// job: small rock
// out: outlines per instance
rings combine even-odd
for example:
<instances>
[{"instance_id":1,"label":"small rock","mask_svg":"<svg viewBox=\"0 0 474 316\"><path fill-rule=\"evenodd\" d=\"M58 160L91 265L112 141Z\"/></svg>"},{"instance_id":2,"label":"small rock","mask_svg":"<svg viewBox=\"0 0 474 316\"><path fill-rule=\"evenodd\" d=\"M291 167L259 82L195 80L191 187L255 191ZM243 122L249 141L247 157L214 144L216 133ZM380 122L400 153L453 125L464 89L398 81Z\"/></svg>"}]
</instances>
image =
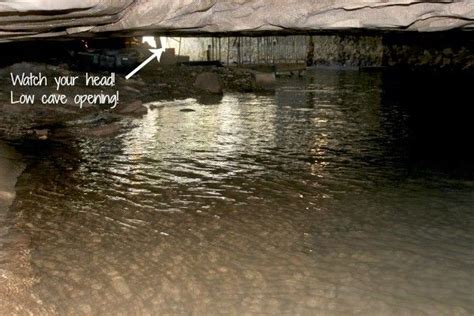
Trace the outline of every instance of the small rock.
<instances>
[{"instance_id":1,"label":"small rock","mask_svg":"<svg viewBox=\"0 0 474 316\"><path fill-rule=\"evenodd\" d=\"M149 105L149 109L152 110L162 108L166 105L153 103Z\"/></svg>"},{"instance_id":2,"label":"small rock","mask_svg":"<svg viewBox=\"0 0 474 316\"><path fill-rule=\"evenodd\" d=\"M122 107L118 107L117 112L117 113L121 114L130 115L143 115L147 114L147 108L143 106L142 102L139 100L137 100L127 105Z\"/></svg>"},{"instance_id":3,"label":"small rock","mask_svg":"<svg viewBox=\"0 0 474 316\"><path fill-rule=\"evenodd\" d=\"M112 285L117 292L123 296L128 299L132 296L132 294L124 278L118 275L117 275L113 277L112 281Z\"/></svg>"},{"instance_id":4,"label":"small rock","mask_svg":"<svg viewBox=\"0 0 474 316\"><path fill-rule=\"evenodd\" d=\"M38 139L43 140L49 139L48 138L49 130L47 129L35 129L34 132Z\"/></svg>"},{"instance_id":5,"label":"small rock","mask_svg":"<svg viewBox=\"0 0 474 316\"><path fill-rule=\"evenodd\" d=\"M90 305L86 304L80 304L80 309L83 313L87 314L91 314L92 313L92 309Z\"/></svg>"}]
</instances>

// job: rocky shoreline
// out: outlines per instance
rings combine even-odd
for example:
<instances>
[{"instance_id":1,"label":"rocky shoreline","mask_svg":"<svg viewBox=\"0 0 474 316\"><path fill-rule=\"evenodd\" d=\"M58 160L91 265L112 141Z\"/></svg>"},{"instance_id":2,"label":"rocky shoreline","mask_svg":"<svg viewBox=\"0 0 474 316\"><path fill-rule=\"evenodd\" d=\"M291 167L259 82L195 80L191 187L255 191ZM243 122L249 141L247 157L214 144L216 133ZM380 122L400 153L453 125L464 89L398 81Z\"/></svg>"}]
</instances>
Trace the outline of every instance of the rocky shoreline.
<instances>
[{"instance_id":1,"label":"rocky shoreline","mask_svg":"<svg viewBox=\"0 0 474 316\"><path fill-rule=\"evenodd\" d=\"M120 101L117 107L113 109L106 105L98 105L86 104L81 108L72 102L56 105L45 105L40 103L30 104L12 104L10 94L12 90L18 95L26 90L34 95L54 94L56 89L53 85L33 87L13 87L9 73L41 73L49 77L60 75L85 77L85 72L71 69L65 64L56 65L37 63L18 63L0 70L0 139L12 140L29 138L43 140L53 137L63 137L67 134L79 134L84 136L99 137L114 136L118 131L117 122L125 118L135 118L145 115L149 109L144 105L153 102L178 100L193 98L207 102L213 102L226 92L250 92L256 90L252 81L252 73L244 69L229 67L172 65L167 66L157 65L151 65L127 81L124 73L116 75L116 85L111 88L85 86L85 82L79 82L76 86L63 88L60 92L67 95L70 101L75 93L106 93L114 91L120 92ZM98 72L97 75L108 75L108 72Z\"/></svg>"},{"instance_id":2,"label":"rocky shoreline","mask_svg":"<svg viewBox=\"0 0 474 316\"><path fill-rule=\"evenodd\" d=\"M39 314L51 314L53 310L44 307L41 301L31 294L32 288L37 281L34 275L31 263L30 246L30 239L22 230L18 225L14 225L8 224L17 214L8 212L13 203L16 195L15 190L16 183L25 170L26 165L22 160L21 155L11 146L0 141L0 258L3 264L0 275L0 311L5 314L26 314L25 309L27 305L32 310Z\"/></svg>"},{"instance_id":3,"label":"rocky shoreline","mask_svg":"<svg viewBox=\"0 0 474 316\"><path fill-rule=\"evenodd\" d=\"M0 212L5 211L11 204L15 196L15 186L18 178L21 174L25 168L25 164L21 162L20 154L16 153L14 149L6 144L0 142Z\"/></svg>"}]
</instances>

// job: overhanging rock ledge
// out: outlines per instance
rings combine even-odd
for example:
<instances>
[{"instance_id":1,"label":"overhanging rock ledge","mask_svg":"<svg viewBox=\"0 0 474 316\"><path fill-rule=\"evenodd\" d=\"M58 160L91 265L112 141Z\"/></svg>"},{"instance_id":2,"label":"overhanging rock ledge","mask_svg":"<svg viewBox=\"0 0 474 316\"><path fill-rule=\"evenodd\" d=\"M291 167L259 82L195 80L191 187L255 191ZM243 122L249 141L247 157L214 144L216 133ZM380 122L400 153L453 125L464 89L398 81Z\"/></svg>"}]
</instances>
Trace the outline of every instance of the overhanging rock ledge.
<instances>
[{"instance_id":1,"label":"overhanging rock ledge","mask_svg":"<svg viewBox=\"0 0 474 316\"><path fill-rule=\"evenodd\" d=\"M170 1L166 0L72 0L66 1L44 0L15 0L0 3L0 41L9 41L33 38L83 36L96 36L102 33L122 35L138 35L148 33L197 34L214 33L307 32L357 30L406 31L432 32L457 29L472 30L474 26L474 1L470 0L455 1L373 0L197 0Z\"/></svg>"}]
</instances>

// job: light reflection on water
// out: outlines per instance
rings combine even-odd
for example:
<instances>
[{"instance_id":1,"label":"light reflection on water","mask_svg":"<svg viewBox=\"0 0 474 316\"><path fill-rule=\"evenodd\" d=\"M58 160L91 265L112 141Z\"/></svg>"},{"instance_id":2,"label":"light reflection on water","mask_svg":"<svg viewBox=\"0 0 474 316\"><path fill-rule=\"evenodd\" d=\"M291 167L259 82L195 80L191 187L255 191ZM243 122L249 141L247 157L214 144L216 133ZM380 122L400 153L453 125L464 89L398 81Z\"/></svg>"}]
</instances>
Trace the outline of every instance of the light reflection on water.
<instances>
[{"instance_id":1,"label":"light reflection on water","mask_svg":"<svg viewBox=\"0 0 474 316\"><path fill-rule=\"evenodd\" d=\"M20 310L37 312L99 314L301 314L469 314L473 312L472 246L473 190L469 166L461 167L467 173L463 177L437 166L413 157L413 144L419 141L411 126L412 111L403 106L403 99L387 95L381 74L330 71L310 74L307 79L282 79L276 95L226 94L218 104L203 105L194 100L162 103L142 119L123 123L123 133L114 139L80 140L69 144L47 143L18 145L30 165L18 184L18 198L9 213L9 221L18 231L4 247L5 254L18 249L28 254L21 258L29 268L13 267L15 258L0 264L0 269L21 277L16 291L28 299L14 301ZM183 108L196 110L182 113Z\"/></svg>"}]
</instances>

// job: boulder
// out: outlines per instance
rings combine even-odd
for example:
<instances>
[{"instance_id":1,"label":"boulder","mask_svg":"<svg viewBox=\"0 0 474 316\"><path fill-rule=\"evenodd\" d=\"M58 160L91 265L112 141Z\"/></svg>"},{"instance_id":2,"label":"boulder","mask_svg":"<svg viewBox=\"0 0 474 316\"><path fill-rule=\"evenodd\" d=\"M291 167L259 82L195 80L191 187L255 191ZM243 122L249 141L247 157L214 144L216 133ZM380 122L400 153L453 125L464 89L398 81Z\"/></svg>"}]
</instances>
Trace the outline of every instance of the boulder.
<instances>
[{"instance_id":1,"label":"boulder","mask_svg":"<svg viewBox=\"0 0 474 316\"><path fill-rule=\"evenodd\" d=\"M275 90L276 84L276 80L275 73L261 73L257 72L252 74L253 82L253 86L256 91L261 90L268 91Z\"/></svg>"},{"instance_id":2,"label":"boulder","mask_svg":"<svg viewBox=\"0 0 474 316\"><path fill-rule=\"evenodd\" d=\"M223 93L222 84L221 82L218 74L211 72L204 72L196 76L194 87L202 91L213 94L221 94Z\"/></svg>"},{"instance_id":3,"label":"boulder","mask_svg":"<svg viewBox=\"0 0 474 316\"><path fill-rule=\"evenodd\" d=\"M177 63L177 57L175 54L175 49L173 48L168 48L161 54L160 59L160 64L163 65L173 65Z\"/></svg>"}]
</instances>

